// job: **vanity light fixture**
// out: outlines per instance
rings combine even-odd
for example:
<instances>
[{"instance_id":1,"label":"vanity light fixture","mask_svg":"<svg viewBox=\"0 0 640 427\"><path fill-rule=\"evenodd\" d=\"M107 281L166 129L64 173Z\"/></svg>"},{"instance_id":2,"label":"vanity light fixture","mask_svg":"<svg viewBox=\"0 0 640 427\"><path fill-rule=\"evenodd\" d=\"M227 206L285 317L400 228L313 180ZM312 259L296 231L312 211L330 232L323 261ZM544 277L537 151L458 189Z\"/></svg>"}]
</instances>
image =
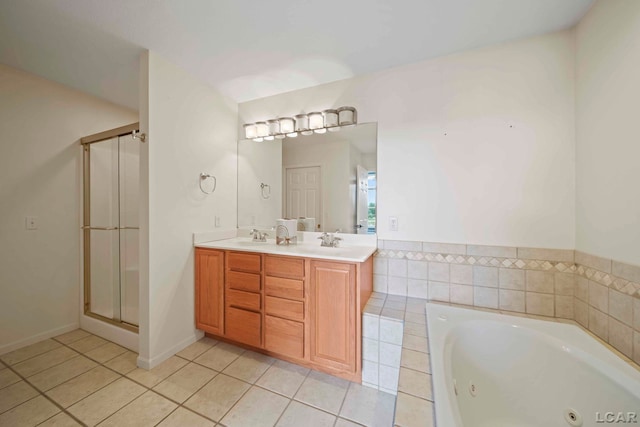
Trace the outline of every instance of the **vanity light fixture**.
<instances>
[{"instance_id":1,"label":"vanity light fixture","mask_svg":"<svg viewBox=\"0 0 640 427\"><path fill-rule=\"evenodd\" d=\"M300 114L295 116L295 130L303 135L312 135L313 133L314 132L309 129L309 118L307 114Z\"/></svg>"},{"instance_id":2,"label":"vanity light fixture","mask_svg":"<svg viewBox=\"0 0 640 427\"><path fill-rule=\"evenodd\" d=\"M314 133L323 134L328 130L332 132L339 131L342 126L354 126L357 122L357 112L355 108L346 106L335 109L328 109L321 112L313 112L306 114L301 114L295 115L295 118L289 117L285 117L252 123L243 125L246 140L251 139L257 142L261 142L265 140L270 141L287 137L294 138L300 134L305 135L311 135Z\"/></svg>"},{"instance_id":3,"label":"vanity light fixture","mask_svg":"<svg viewBox=\"0 0 640 427\"><path fill-rule=\"evenodd\" d=\"M357 122L357 113L354 107L345 106L337 109L338 117L338 124L341 126L346 126L355 125Z\"/></svg>"},{"instance_id":4,"label":"vanity light fixture","mask_svg":"<svg viewBox=\"0 0 640 427\"><path fill-rule=\"evenodd\" d=\"M337 110L333 109L328 109L323 111L324 119L324 124L326 128L330 131L334 132L339 130L338 121L338 114Z\"/></svg>"},{"instance_id":5,"label":"vanity light fixture","mask_svg":"<svg viewBox=\"0 0 640 427\"><path fill-rule=\"evenodd\" d=\"M324 118L321 112L312 112L308 114L309 120L309 129L316 131L316 130L325 128L324 127Z\"/></svg>"},{"instance_id":6,"label":"vanity light fixture","mask_svg":"<svg viewBox=\"0 0 640 427\"><path fill-rule=\"evenodd\" d=\"M248 139L253 139L257 137L257 132L256 125L254 124L245 124L244 126L245 138Z\"/></svg>"}]
</instances>

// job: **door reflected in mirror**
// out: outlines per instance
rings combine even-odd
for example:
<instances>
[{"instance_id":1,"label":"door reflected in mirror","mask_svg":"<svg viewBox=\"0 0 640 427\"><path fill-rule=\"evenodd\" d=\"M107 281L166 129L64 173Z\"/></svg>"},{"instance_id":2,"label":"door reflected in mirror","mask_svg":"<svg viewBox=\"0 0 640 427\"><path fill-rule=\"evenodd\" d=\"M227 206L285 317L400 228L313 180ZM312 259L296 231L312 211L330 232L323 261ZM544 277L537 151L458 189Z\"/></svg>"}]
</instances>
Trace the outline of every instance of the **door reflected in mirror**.
<instances>
[{"instance_id":1,"label":"door reflected in mirror","mask_svg":"<svg viewBox=\"0 0 640 427\"><path fill-rule=\"evenodd\" d=\"M337 132L330 132L280 140L257 142L250 140L240 140L238 146L238 228L272 228L280 217L298 219L298 230L332 232L339 230L344 233L372 234L376 232L377 184L377 125L373 122L342 128Z\"/></svg>"}]
</instances>

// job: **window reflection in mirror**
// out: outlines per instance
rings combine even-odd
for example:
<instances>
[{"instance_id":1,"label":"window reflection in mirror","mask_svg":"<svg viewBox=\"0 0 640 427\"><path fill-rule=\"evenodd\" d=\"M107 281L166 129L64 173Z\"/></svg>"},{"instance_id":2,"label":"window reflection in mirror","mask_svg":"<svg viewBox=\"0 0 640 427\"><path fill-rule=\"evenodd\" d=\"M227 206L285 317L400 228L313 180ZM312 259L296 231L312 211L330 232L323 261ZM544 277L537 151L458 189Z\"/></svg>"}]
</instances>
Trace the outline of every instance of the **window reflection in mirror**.
<instances>
[{"instance_id":1,"label":"window reflection in mirror","mask_svg":"<svg viewBox=\"0 0 640 427\"><path fill-rule=\"evenodd\" d=\"M257 142L250 140L241 140L238 144L238 227L243 228L272 228L278 218L299 218L298 230L333 232L338 229L345 233L371 234L376 232L377 184L377 126L374 122L341 128L339 132L329 132L280 140Z\"/></svg>"}]
</instances>

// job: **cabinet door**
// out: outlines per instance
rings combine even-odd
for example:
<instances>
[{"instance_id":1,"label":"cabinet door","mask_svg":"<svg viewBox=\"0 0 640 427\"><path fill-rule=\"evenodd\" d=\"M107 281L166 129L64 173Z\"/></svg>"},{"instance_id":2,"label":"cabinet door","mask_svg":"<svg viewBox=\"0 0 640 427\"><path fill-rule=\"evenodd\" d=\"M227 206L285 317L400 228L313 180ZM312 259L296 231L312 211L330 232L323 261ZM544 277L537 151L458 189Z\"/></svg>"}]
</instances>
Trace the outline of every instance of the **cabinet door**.
<instances>
[{"instance_id":1,"label":"cabinet door","mask_svg":"<svg viewBox=\"0 0 640 427\"><path fill-rule=\"evenodd\" d=\"M356 372L356 296L355 265L351 264L323 261L311 260L310 292L310 355L311 361L349 372Z\"/></svg>"},{"instance_id":2,"label":"cabinet door","mask_svg":"<svg viewBox=\"0 0 640 427\"><path fill-rule=\"evenodd\" d=\"M224 252L213 250L197 248L195 253L196 259L195 265L196 273L195 283L196 317L196 327L207 332L222 336L224 328Z\"/></svg>"}]
</instances>

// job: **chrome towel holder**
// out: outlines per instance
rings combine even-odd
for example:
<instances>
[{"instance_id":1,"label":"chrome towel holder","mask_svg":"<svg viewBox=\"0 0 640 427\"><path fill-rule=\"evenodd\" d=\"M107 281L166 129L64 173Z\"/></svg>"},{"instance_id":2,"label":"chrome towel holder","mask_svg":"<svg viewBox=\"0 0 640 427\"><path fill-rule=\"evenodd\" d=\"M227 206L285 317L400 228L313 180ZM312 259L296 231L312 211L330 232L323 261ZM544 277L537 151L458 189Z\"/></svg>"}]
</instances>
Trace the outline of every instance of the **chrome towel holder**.
<instances>
[{"instance_id":1,"label":"chrome towel holder","mask_svg":"<svg viewBox=\"0 0 640 427\"><path fill-rule=\"evenodd\" d=\"M200 175L199 186L201 191L205 194L211 194L215 192L217 185L217 181L216 177L207 173L201 172ZM206 191L203 187L203 183L209 179L213 179L213 189L210 191Z\"/></svg>"}]
</instances>

